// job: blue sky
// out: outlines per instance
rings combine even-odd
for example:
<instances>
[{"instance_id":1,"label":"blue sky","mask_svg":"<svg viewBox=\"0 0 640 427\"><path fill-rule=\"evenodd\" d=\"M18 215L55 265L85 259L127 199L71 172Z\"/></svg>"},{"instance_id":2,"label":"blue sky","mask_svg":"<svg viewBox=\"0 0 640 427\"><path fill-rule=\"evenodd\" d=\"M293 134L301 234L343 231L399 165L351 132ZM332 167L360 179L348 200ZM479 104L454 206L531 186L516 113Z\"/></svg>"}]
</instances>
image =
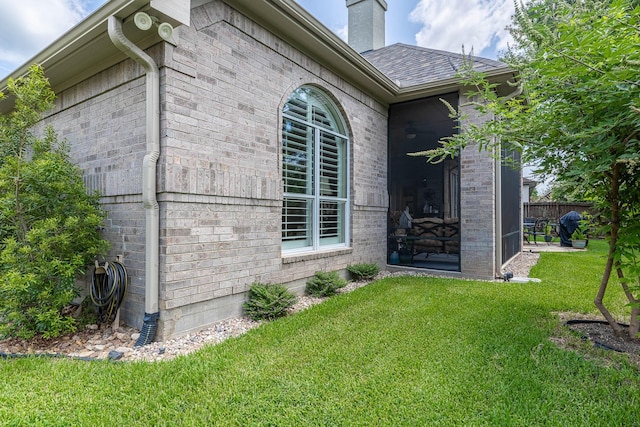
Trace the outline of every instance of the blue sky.
<instances>
[{"instance_id":1,"label":"blue sky","mask_svg":"<svg viewBox=\"0 0 640 427\"><path fill-rule=\"evenodd\" d=\"M386 0L388 5L386 16L386 44L403 43L461 53L463 44L467 53L473 48L475 54L495 59L501 51L506 50L508 43L512 40L505 28L509 23L514 10L513 0ZM348 17L345 0L299 0L297 2L337 34L346 39Z\"/></svg>"},{"instance_id":2,"label":"blue sky","mask_svg":"<svg viewBox=\"0 0 640 427\"><path fill-rule=\"evenodd\" d=\"M387 0L388 6L386 17L386 44L403 43L457 52L461 52L463 44L467 53L473 46L474 54L496 59L496 53L505 49L510 38L505 28L513 11L513 0ZM0 0L0 80L12 72L103 4L106 0ZM348 18L345 0L298 0L299 4L320 20L326 26L340 36L346 39Z\"/></svg>"}]
</instances>

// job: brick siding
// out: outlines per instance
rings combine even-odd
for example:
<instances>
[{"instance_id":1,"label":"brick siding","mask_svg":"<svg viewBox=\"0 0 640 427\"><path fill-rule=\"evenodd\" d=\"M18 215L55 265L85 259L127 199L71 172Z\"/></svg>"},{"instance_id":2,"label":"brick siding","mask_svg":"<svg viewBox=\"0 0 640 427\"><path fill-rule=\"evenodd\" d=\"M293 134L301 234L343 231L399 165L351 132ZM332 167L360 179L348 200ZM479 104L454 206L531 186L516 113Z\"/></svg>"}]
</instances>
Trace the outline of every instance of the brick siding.
<instances>
[{"instance_id":1,"label":"brick siding","mask_svg":"<svg viewBox=\"0 0 640 427\"><path fill-rule=\"evenodd\" d=\"M239 314L248 288L254 281L286 283L298 293L303 291L305 280L319 270L341 270L355 262L384 262L387 207L386 169L387 108L222 2L212 2L192 10L192 27L177 27L174 36L178 45L156 45L148 51L161 67L161 146L157 185L160 216L160 320L157 338L162 339L202 328L218 320ZM145 80L141 68L129 59L59 94L56 111L47 119L69 143L73 159L83 168L88 188L100 191L108 216L103 233L112 243L109 259L121 254L132 281L121 316L124 322L140 327L144 310L144 211L141 201L141 167L145 149ZM351 241L350 248L305 256L282 258L280 244L282 194L280 136L282 106L293 90L303 84L315 84L331 96L340 107L351 136Z\"/></svg>"}]
</instances>

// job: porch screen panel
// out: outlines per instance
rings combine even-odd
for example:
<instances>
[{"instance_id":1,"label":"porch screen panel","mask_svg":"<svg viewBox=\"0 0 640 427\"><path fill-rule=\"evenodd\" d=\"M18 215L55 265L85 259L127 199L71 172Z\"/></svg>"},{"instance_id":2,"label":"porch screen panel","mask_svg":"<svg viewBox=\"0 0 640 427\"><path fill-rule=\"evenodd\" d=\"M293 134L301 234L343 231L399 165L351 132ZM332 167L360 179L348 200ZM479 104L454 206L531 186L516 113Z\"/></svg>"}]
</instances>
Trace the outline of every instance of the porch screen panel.
<instances>
[{"instance_id":1,"label":"porch screen panel","mask_svg":"<svg viewBox=\"0 0 640 427\"><path fill-rule=\"evenodd\" d=\"M449 172L449 179L450 217L453 218L460 218L460 182L459 169L457 168Z\"/></svg>"},{"instance_id":2,"label":"porch screen panel","mask_svg":"<svg viewBox=\"0 0 640 427\"><path fill-rule=\"evenodd\" d=\"M502 180L501 193L502 205L501 209L502 219L502 262L503 264L517 254L521 249L521 237L522 233L521 224L521 180L520 153L512 151L502 150L502 158L503 160L501 168Z\"/></svg>"}]
</instances>

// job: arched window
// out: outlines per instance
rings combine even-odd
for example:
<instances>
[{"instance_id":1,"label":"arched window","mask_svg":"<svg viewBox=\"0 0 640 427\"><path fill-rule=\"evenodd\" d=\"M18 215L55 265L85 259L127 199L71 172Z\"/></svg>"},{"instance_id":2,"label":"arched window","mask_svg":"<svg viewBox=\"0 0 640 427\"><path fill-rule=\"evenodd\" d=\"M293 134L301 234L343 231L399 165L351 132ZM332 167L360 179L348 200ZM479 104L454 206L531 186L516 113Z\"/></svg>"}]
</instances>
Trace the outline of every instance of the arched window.
<instances>
[{"instance_id":1,"label":"arched window","mask_svg":"<svg viewBox=\"0 0 640 427\"><path fill-rule=\"evenodd\" d=\"M348 143L344 122L335 105L328 96L317 88L309 86L302 86L293 92L283 108L282 141L282 164L284 191L282 215L282 248L286 251L297 251L325 249L332 246L345 246L348 241L349 206Z\"/></svg>"}]
</instances>

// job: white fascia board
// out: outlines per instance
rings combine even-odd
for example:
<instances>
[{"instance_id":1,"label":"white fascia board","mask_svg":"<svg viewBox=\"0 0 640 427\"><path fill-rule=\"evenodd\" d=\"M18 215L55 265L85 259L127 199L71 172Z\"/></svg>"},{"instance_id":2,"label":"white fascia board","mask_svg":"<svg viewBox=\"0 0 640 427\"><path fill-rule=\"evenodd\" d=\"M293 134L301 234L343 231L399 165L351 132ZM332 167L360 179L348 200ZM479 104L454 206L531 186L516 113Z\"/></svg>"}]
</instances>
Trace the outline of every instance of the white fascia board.
<instances>
[{"instance_id":1,"label":"white fascia board","mask_svg":"<svg viewBox=\"0 0 640 427\"><path fill-rule=\"evenodd\" d=\"M150 8L158 14L157 17L161 20L159 21L167 22L174 26L180 25L180 24L188 26L190 25L191 4L190 0L150 0Z\"/></svg>"},{"instance_id":2,"label":"white fascia board","mask_svg":"<svg viewBox=\"0 0 640 427\"><path fill-rule=\"evenodd\" d=\"M419 85L410 86L399 88L393 103L405 102L418 99L457 91L464 87L461 77L454 77L448 79L431 82ZM503 96L515 91L507 82L515 83L518 78L517 72L510 68L505 66L505 67L485 72L485 77L491 82L499 84L498 89L500 95Z\"/></svg>"}]
</instances>

